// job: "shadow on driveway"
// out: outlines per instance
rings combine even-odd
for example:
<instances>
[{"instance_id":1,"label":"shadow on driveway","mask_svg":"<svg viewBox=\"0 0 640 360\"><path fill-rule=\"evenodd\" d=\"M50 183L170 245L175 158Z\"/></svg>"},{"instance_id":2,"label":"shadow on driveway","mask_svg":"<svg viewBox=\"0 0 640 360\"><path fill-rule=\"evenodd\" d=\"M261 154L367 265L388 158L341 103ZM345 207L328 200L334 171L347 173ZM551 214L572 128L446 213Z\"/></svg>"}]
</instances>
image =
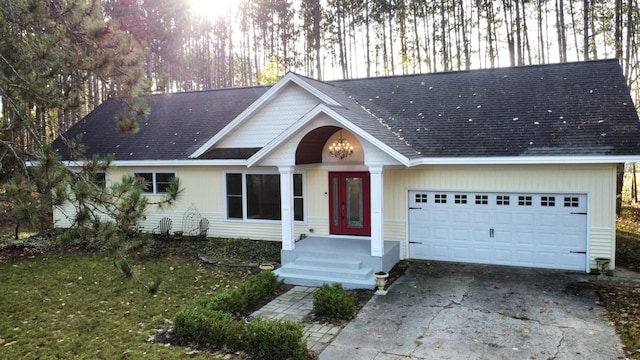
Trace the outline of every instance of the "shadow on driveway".
<instances>
[{"instance_id":1,"label":"shadow on driveway","mask_svg":"<svg viewBox=\"0 0 640 360\"><path fill-rule=\"evenodd\" d=\"M405 274L393 283L386 296L375 296L318 357L322 360L346 359L569 359L587 357L591 359L608 359L625 358L620 339L606 317L606 310L599 304L594 285L588 280L595 280L595 276L582 273L537 269L429 262L413 262Z\"/></svg>"}]
</instances>

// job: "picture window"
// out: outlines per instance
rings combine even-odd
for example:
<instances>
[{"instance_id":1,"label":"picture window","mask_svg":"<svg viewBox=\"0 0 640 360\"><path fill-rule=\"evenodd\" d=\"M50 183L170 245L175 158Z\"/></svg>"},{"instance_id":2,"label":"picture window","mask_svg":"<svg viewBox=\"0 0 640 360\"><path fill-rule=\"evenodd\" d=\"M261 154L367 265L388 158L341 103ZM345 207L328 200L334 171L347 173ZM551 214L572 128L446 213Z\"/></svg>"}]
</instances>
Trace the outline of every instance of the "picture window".
<instances>
[{"instance_id":1,"label":"picture window","mask_svg":"<svg viewBox=\"0 0 640 360\"><path fill-rule=\"evenodd\" d=\"M281 220L281 211L280 174L226 173L227 218L243 220L251 219L264 220ZM304 221L304 184L302 174L293 174L293 212L295 221Z\"/></svg>"}]
</instances>

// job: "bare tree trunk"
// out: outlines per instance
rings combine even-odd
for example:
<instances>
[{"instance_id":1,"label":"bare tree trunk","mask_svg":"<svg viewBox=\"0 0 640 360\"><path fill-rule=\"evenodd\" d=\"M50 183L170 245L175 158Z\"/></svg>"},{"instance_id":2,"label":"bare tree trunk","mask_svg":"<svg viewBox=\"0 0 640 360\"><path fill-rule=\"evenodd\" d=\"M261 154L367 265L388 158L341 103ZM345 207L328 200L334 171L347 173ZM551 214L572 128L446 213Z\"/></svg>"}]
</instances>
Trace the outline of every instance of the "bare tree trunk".
<instances>
[{"instance_id":1,"label":"bare tree trunk","mask_svg":"<svg viewBox=\"0 0 640 360\"><path fill-rule=\"evenodd\" d=\"M616 197L616 215L620 215L622 207L622 192L624 176L624 163L621 163L617 164L617 170Z\"/></svg>"},{"instance_id":2,"label":"bare tree trunk","mask_svg":"<svg viewBox=\"0 0 640 360\"><path fill-rule=\"evenodd\" d=\"M615 17L614 25L615 29L614 30L614 37L615 57L620 60L622 60L622 56L623 52L622 47L622 0L615 0L615 6L614 10L615 12L614 19Z\"/></svg>"},{"instance_id":3,"label":"bare tree trunk","mask_svg":"<svg viewBox=\"0 0 640 360\"><path fill-rule=\"evenodd\" d=\"M584 61L589 61L589 0L584 0L583 7L583 29L584 57Z\"/></svg>"},{"instance_id":4,"label":"bare tree trunk","mask_svg":"<svg viewBox=\"0 0 640 360\"><path fill-rule=\"evenodd\" d=\"M538 52L539 62L543 64L546 63L545 48L545 43L543 29L542 5L544 0L538 0L537 8L538 36Z\"/></svg>"},{"instance_id":5,"label":"bare tree trunk","mask_svg":"<svg viewBox=\"0 0 640 360\"><path fill-rule=\"evenodd\" d=\"M370 19L369 4L369 0L365 0L365 16L364 20L365 24L365 41L366 63L366 76L367 78L371 76L371 70L370 47Z\"/></svg>"},{"instance_id":6,"label":"bare tree trunk","mask_svg":"<svg viewBox=\"0 0 640 360\"><path fill-rule=\"evenodd\" d=\"M443 58L443 62L444 70L446 71L450 70L450 66L449 62L447 40L447 31L448 26L446 14L445 9L445 4L446 0L441 0L440 7L441 22L440 26L441 30L441 39Z\"/></svg>"},{"instance_id":7,"label":"bare tree trunk","mask_svg":"<svg viewBox=\"0 0 640 360\"><path fill-rule=\"evenodd\" d=\"M469 42L467 38L467 26L465 16L464 6L463 1L459 2L460 9L461 31L462 35L462 39L464 51L464 65L465 63L464 69L469 70L471 66L471 59L470 55Z\"/></svg>"},{"instance_id":8,"label":"bare tree trunk","mask_svg":"<svg viewBox=\"0 0 640 360\"><path fill-rule=\"evenodd\" d=\"M519 4L520 4L519 0L515 0L515 5L516 19L515 18L516 25L516 35L517 57L517 65L521 66L524 63L522 49L522 40L520 19L520 8Z\"/></svg>"},{"instance_id":9,"label":"bare tree trunk","mask_svg":"<svg viewBox=\"0 0 640 360\"><path fill-rule=\"evenodd\" d=\"M507 36L507 42L510 60L510 66L515 66L516 64L515 46L513 36L513 16L511 8L510 0L502 0L506 32ZM509 3L506 2L509 1Z\"/></svg>"},{"instance_id":10,"label":"bare tree trunk","mask_svg":"<svg viewBox=\"0 0 640 360\"><path fill-rule=\"evenodd\" d=\"M525 0L522 0L522 18L524 39L524 45L528 58L528 64L530 65L532 64L531 51L529 37L528 32L528 28L526 20L526 11Z\"/></svg>"},{"instance_id":11,"label":"bare tree trunk","mask_svg":"<svg viewBox=\"0 0 640 360\"><path fill-rule=\"evenodd\" d=\"M418 67L418 72L421 73L422 71L422 64L420 38L418 30L418 16L416 6L416 1L412 1L413 22L414 38L414 50L416 54L416 60Z\"/></svg>"},{"instance_id":12,"label":"bare tree trunk","mask_svg":"<svg viewBox=\"0 0 640 360\"><path fill-rule=\"evenodd\" d=\"M563 0L556 0L555 4L556 6L557 32L558 42L559 48L560 62L567 62L567 54L566 37L564 15L564 4Z\"/></svg>"},{"instance_id":13,"label":"bare tree trunk","mask_svg":"<svg viewBox=\"0 0 640 360\"><path fill-rule=\"evenodd\" d=\"M633 200L634 204L638 202L637 186L636 171L636 164L635 162L631 164L631 196Z\"/></svg>"},{"instance_id":14,"label":"bare tree trunk","mask_svg":"<svg viewBox=\"0 0 640 360\"><path fill-rule=\"evenodd\" d=\"M574 4L573 0L569 0L569 4L571 19L572 29L574 40L576 54L576 58L578 59L580 58L580 54L577 35L578 34L576 21L575 17Z\"/></svg>"},{"instance_id":15,"label":"bare tree trunk","mask_svg":"<svg viewBox=\"0 0 640 360\"><path fill-rule=\"evenodd\" d=\"M393 19L394 15L393 11L394 11L392 6L389 6L388 13L388 19L387 17L389 28L389 48L390 50L389 55L391 66L391 74L394 75L395 73L395 65L394 56L393 45L394 41L393 28Z\"/></svg>"}]
</instances>

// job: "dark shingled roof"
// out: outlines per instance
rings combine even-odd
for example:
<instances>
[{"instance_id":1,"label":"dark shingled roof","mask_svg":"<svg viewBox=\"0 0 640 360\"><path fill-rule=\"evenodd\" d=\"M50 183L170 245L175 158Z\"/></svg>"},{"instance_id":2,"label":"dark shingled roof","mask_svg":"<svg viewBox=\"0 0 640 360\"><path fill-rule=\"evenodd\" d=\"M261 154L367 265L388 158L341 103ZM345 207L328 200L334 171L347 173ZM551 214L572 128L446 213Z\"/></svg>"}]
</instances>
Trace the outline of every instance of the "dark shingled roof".
<instances>
[{"instance_id":1,"label":"dark shingled roof","mask_svg":"<svg viewBox=\"0 0 640 360\"><path fill-rule=\"evenodd\" d=\"M640 123L617 59L597 61L427 74L323 82L303 77L299 77L340 104L331 108L354 124L410 159L425 157L489 157L640 155ZM138 134L126 135L117 132L114 116L124 109L122 100L113 99L106 102L69 130L68 138L83 132L89 155L114 153L117 160L152 160L185 159L267 91L268 87L253 87L151 96L147 98L152 110L148 121L141 123ZM260 149L212 149L202 155L201 159L246 159Z\"/></svg>"},{"instance_id":2,"label":"dark shingled roof","mask_svg":"<svg viewBox=\"0 0 640 360\"><path fill-rule=\"evenodd\" d=\"M140 130L134 134L121 133L117 128L116 117L126 109L125 100L116 98L107 100L64 134L69 140L82 133L87 154L104 156L112 153L116 160L184 160L211 138L269 89L269 87L246 87L228 89L145 96L150 108L150 115L147 120L139 121ZM63 159L68 161L69 155L59 138L54 143L54 147L58 149Z\"/></svg>"},{"instance_id":3,"label":"dark shingled roof","mask_svg":"<svg viewBox=\"0 0 640 360\"><path fill-rule=\"evenodd\" d=\"M640 155L640 123L621 69L617 60L594 61L532 66L368 79L337 81L332 83L349 94L361 105L382 119L394 134L402 138L420 154L416 157L475 157L565 155Z\"/></svg>"}]
</instances>

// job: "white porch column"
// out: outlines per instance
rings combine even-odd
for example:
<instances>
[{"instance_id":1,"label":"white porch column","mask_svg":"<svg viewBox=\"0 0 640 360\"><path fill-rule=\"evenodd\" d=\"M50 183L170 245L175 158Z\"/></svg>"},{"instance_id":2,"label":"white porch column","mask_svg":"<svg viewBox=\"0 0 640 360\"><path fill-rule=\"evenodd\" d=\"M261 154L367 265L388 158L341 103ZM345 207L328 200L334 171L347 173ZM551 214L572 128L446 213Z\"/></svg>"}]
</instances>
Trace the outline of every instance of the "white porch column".
<instances>
[{"instance_id":1,"label":"white porch column","mask_svg":"<svg viewBox=\"0 0 640 360\"><path fill-rule=\"evenodd\" d=\"M290 166L281 166L283 167L278 167L280 175L281 210L282 242L282 250L294 250L295 246L294 231L293 195L293 172L294 168Z\"/></svg>"},{"instance_id":2,"label":"white porch column","mask_svg":"<svg viewBox=\"0 0 640 360\"><path fill-rule=\"evenodd\" d=\"M373 167L369 167L370 176L371 226L371 256L382 257L384 253L383 208L383 166L375 166Z\"/></svg>"}]
</instances>

